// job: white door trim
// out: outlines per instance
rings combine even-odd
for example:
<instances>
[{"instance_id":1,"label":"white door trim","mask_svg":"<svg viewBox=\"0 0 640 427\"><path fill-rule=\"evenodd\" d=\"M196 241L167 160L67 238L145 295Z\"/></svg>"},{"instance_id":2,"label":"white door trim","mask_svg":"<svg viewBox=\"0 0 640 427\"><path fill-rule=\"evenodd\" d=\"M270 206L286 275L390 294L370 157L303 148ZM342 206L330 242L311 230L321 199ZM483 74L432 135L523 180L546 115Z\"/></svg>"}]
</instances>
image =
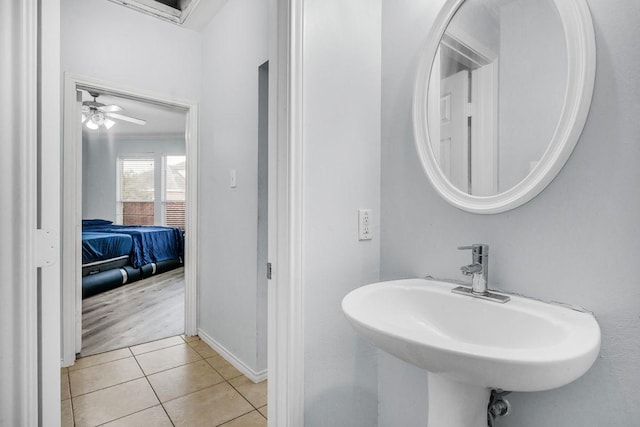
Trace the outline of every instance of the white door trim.
<instances>
[{"instance_id":1,"label":"white door trim","mask_svg":"<svg viewBox=\"0 0 640 427\"><path fill-rule=\"evenodd\" d=\"M2 214L3 222L2 229L7 235L0 244L3 253L11 254L9 259L3 261L4 283L0 295L2 303L0 315L0 337L4 347L0 354L0 373L3 378L0 384L0 423L10 425L38 426L39 422L39 320L36 234L38 201L37 192L37 162L39 113L38 108L38 71L40 56L38 34L39 5L37 1L29 0L22 2L3 2L0 8L2 23L0 34L2 39L4 58L0 66L0 80L3 90L0 106L3 116L3 123L0 127L2 170L5 199Z\"/></svg>"},{"instance_id":2,"label":"white door trim","mask_svg":"<svg viewBox=\"0 0 640 427\"><path fill-rule=\"evenodd\" d=\"M198 258L197 251L198 167L198 107L197 103L133 89L94 79L66 73L64 91L63 206L63 238L62 243L63 265L63 366L68 366L74 363L76 354L80 349L81 332L80 325L82 312L78 313L78 307L81 307L81 252L82 186L82 138L79 117L77 94L78 89L92 89L99 92L147 102L162 104L185 109L187 113L185 137L187 166L186 219L187 236L185 242L185 334L190 335L197 334L197 278Z\"/></svg>"},{"instance_id":3,"label":"white door trim","mask_svg":"<svg viewBox=\"0 0 640 427\"><path fill-rule=\"evenodd\" d=\"M269 147L268 258L273 267L268 293L268 381L269 427L299 427L304 425L304 344L303 253L304 247L303 222L303 160L302 115L302 57L303 35L303 0L274 0L270 2Z\"/></svg>"},{"instance_id":4,"label":"white door trim","mask_svg":"<svg viewBox=\"0 0 640 427\"><path fill-rule=\"evenodd\" d=\"M61 136L62 125L61 120L60 21L60 0L39 2L40 24L39 32L40 36L40 110L39 183L39 227L54 236L54 258L49 266L41 269L40 280L40 352L41 422L43 426L58 426L61 418L60 394L61 336L61 266L60 262L61 208L61 171L61 151L62 147Z\"/></svg>"}]
</instances>

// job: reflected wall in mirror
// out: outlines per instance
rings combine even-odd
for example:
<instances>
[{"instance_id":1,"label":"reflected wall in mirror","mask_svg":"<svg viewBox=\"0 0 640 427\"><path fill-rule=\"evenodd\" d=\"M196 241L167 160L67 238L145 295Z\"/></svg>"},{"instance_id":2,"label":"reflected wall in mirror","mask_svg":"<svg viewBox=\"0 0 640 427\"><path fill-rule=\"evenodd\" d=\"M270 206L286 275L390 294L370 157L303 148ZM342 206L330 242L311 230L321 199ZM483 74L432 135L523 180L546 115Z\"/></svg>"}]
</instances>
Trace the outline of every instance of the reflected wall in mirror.
<instances>
[{"instance_id":1,"label":"reflected wall in mirror","mask_svg":"<svg viewBox=\"0 0 640 427\"><path fill-rule=\"evenodd\" d=\"M487 196L508 190L524 179L538 163L552 138L560 116L567 82L567 57L563 25L552 0L467 0L459 8L448 25L439 45L431 74L428 114L434 118L429 123L429 131L435 156L442 171L455 187L469 194Z\"/></svg>"},{"instance_id":2,"label":"reflected wall in mirror","mask_svg":"<svg viewBox=\"0 0 640 427\"><path fill-rule=\"evenodd\" d=\"M590 15L585 0L447 0L432 30L417 77L414 98L414 127L418 151L432 184L447 201L464 210L481 213L493 213L511 209L531 199L547 185L559 171L573 149L586 119L591 99L595 69L595 43Z\"/></svg>"}]
</instances>

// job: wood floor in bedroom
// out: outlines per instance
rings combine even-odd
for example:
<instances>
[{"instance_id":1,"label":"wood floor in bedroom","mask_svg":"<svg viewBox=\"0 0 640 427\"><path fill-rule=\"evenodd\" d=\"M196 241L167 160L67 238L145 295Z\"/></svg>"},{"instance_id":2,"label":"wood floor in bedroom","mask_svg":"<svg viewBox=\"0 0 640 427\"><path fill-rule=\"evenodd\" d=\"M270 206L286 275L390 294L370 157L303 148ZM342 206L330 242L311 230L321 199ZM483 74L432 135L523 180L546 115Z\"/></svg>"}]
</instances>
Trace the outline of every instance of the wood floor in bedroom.
<instances>
[{"instance_id":1,"label":"wood floor in bedroom","mask_svg":"<svg viewBox=\"0 0 640 427\"><path fill-rule=\"evenodd\" d=\"M82 347L81 356L86 356L184 334L184 268L179 268L174 270L105 292L83 300Z\"/></svg>"}]
</instances>

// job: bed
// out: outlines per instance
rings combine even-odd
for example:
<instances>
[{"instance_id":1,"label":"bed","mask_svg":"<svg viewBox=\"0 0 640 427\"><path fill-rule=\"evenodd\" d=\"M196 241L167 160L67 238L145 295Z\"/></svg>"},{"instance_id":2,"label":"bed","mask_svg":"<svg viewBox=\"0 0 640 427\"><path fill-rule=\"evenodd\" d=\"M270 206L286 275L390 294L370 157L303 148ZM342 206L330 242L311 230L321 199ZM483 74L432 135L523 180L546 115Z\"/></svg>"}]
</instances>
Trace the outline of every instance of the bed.
<instances>
[{"instance_id":1,"label":"bed","mask_svg":"<svg viewBox=\"0 0 640 427\"><path fill-rule=\"evenodd\" d=\"M108 220L95 219L91 220L83 220L82 245L83 260L82 265L82 271L83 299L88 297L125 284L179 267L183 265L184 243L183 231L179 228L156 226L127 226L113 224Z\"/></svg>"}]
</instances>

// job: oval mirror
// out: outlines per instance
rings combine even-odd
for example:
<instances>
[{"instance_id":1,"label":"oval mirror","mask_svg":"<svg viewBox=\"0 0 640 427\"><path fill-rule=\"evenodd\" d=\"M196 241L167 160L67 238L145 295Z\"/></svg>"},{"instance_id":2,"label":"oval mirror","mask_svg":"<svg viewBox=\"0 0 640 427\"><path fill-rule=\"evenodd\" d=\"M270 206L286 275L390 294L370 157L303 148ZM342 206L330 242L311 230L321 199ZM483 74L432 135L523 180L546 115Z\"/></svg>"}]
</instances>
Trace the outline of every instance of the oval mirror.
<instances>
[{"instance_id":1,"label":"oval mirror","mask_svg":"<svg viewBox=\"0 0 640 427\"><path fill-rule=\"evenodd\" d=\"M595 38L589 10L584 0L447 0L432 28L417 76L414 97L413 116L417 150L428 177L439 194L457 208L476 213L496 213L515 208L532 199L550 183L563 166L574 148L584 125L591 101L595 74Z\"/></svg>"}]
</instances>

